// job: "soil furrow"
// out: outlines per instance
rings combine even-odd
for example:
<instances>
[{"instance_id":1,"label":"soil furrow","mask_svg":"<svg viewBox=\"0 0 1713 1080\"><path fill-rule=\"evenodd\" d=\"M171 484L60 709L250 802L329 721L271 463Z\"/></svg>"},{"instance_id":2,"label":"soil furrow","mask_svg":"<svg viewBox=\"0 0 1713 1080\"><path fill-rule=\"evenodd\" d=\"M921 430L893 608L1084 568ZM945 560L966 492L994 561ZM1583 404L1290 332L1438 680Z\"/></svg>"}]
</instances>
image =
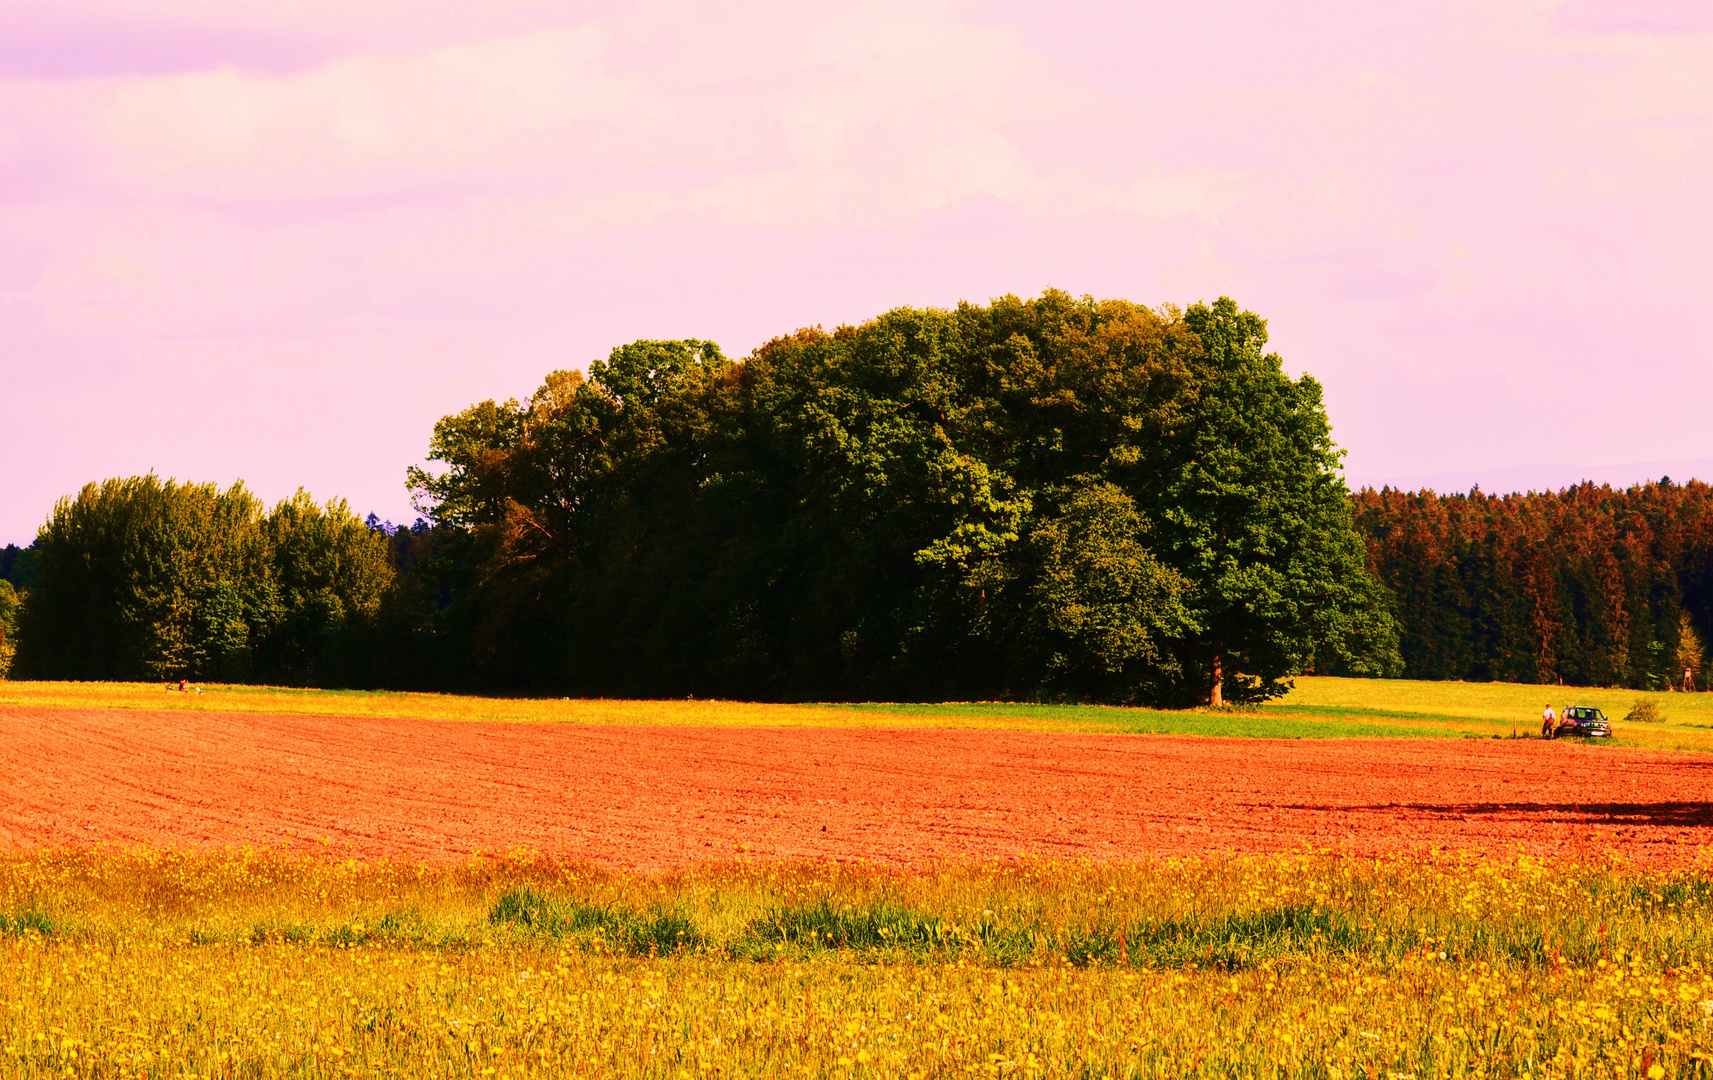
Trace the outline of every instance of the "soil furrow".
<instances>
[{"instance_id":1,"label":"soil furrow","mask_svg":"<svg viewBox=\"0 0 1713 1080\"><path fill-rule=\"evenodd\" d=\"M520 848L609 866L659 870L736 857L880 862L915 868L948 859L1032 857L1114 860L1224 851L1269 852L1313 846L1364 854L1429 847L1587 857L1611 852L1654 865L1692 863L1713 839L1713 763L1700 756L1519 740L1250 740L922 729L602 727L177 712L0 708L0 848L139 843L178 847L242 844L433 860Z\"/></svg>"}]
</instances>

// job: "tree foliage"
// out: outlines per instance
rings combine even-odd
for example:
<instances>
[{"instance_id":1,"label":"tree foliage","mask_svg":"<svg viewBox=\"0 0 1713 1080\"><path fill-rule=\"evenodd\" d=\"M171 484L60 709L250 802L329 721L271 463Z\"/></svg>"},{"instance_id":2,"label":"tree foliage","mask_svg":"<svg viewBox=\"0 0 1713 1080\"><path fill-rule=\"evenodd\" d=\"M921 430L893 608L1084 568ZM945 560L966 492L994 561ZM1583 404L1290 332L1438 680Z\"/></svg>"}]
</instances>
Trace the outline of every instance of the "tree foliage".
<instances>
[{"instance_id":1,"label":"tree foliage","mask_svg":"<svg viewBox=\"0 0 1713 1080\"><path fill-rule=\"evenodd\" d=\"M364 528L341 500L318 506L302 492L269 512L239 484L223 492L211 484L182 484L148 475L87 485L75 498L62 499L34 545L41 570L20 616L14 675L27 678L110 679L258 679L299 683L317 680L317 667L352 617L373 613L392 578L384 538Z\"/></svg>"},{"instance_id":2,"label":"tree foliage","mask_svg":"<svg viewBox=\"0 0 1713 1080\"><path fill-rule=\"evenodd\" d=\"M1283 373L1279 356L1265 353L1265 322L1224 298L1215 305L1190 308L1185 323L1202 344L1214 389L1200 398L1186 428L1185 446L1171 466L1160 507L1175 565L1196 587L1190 604L1199 632L1180 643L1187 659L1223 671L1226 657L1241 659L1243 670L1214 683L1217 701L1222 680L1233 697L1252 700L1282 693L1282 678L1312 666L1317 650L1333 655L1348 672L1371 675L1392 673L1398 664L1385 595L1365 568L1365 551L1352 526L1347 491L1337 470L1339 460L1317 383L1307 375L1293 382Z\"/></svg>"},{"instance_id":3,"label":"tree foliage","mask_svg":"<svg viewBox=\"0 0 1713 1080\"><path fill-rule=\"evenodd\" d=\"M484 402L438 423L430 449L438 470L413 469L410 482L444 538L443 565L456 580L437 629L477 684L563 688L584 693L800 698L1052 697L1185 703L1208 697L1218 656L1227 697L1266 698L1320 652L1376 674L1397 663L1383 594L1365 572L1317 384L1284 376L1278 356L1264 353L1265 324L1227 300L1181 312L1051 293L946 311L897 309L861 326L806 330L772 341L737 363L706 342L634 342L579 375L555 372L528 402Z\"/></svg>"}]
</instances>

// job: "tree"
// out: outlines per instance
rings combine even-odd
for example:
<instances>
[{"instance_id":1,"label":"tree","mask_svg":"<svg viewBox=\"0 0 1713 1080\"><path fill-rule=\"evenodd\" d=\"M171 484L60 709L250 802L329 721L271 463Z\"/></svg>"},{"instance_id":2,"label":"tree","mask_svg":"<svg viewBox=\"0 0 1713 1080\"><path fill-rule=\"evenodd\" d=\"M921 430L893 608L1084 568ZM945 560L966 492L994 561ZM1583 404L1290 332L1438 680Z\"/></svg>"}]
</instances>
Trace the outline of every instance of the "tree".
<instances>
[{"instance_id":1,"label":"tree","mask_svg":"<svg viewBox=\"0 0 1713 1080\"><path fill-rule=\"evenodd\" d=\"M1192 628L1182 603L1188 584L1148 549L1151 527L1132 497L1112 483L1090 482L1044 492L1042 500L1049 512L1033 520L1014 558L984 564L988 571L972 580L991 584L992 600L978 632L1007 660L1005 675L1013 687L1032 696L1123 702L1142 700L1162 683L1181 675L1169 646L1183 632Z\"/></svg>"},{"instance_id":2,"label":"tree","mask_svg":"<svg viewBox=\"0 0 1713 1080\"><path fill-rule=\"evenodd\" d=\"M269 606L257 629L258 668L280 682L310 684L359 682L344 674L355 658L339 645L346 639L362 633L365 621L374 618L394 577L386 534L367 528L341 498L318 504L301 488L292 498L280 502L260 523L270 559ZM236 641L244 635L231 616L224 616L226 631ZM237 606L221 609L236 613Z\"/></svg>"},{"instance_id":3,"label":"tree","mask_svg":"<svg viewBox=\"0 0 1713 1080\"><path fill-rule=\"evenodd\" d=\"M1306 375L1294 381L1284 374L1279 356L1263 352L1267 338L1265 322L1224 297L1212 306L1192 306L1184 321L1201 343L1207 379L1185 427L1160 506L1170 565L1191 585L1184 600L1196 631L1180 640L1178 654L1186 672L1200 672L1207 701L1260 700L1285 692L1288 678L1312 663L1317 651L1329 652L1358 674L1391 674L1400 668L1393 621L1382 587L1366 572L1364 547L1354 528L1319 384Z\"/></svg>"},{"instance_id":4,"label":"tree","mask_svg":"<svg viewBox=\"0 0 1713 1080\"><path fill-rule=\"evenodd\" d=\"M18 590L28 589L39 577L40 571L36 553L33 547L20 549L16 545L8 544L4 549L0 549L0 580L7 580Z\"/></svg>"},{"instance_id":5,"label":"tree","mask_svg":"<svg viewBox=\"0 0 1713 1080\"><path fill-rule=\"evenodd\" d=\"M737 392L728 377L732 366L711 342L640 340L591 365L588 378L576 372L552 372L530 401L484 402L437 423L429 458L446 466L436 474L416 467L407 474L417 504L445 533L441 565L457 599L440 622L440 634L463 659L466 674L476 686L573 687L589 692L700 693L710 630L706 613L697 609L697 570L718 547L717 537L691 544L697 528L715 513L719 529L731 525L734 515L711 511L723 490L714 430L724 409L715 403Z\"/></svg>"}]
</instances>

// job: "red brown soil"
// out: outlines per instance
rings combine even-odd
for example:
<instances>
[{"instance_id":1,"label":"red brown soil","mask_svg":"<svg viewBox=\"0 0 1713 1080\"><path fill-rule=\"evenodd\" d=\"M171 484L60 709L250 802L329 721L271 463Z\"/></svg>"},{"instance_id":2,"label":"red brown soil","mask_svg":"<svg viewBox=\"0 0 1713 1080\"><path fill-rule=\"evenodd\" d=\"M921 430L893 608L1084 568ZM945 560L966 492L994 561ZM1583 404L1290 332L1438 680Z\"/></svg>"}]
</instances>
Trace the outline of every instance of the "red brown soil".
<instances>
[{"instance_id":1,"label":"red brown soil","mask_svg":"<svg viewBox=\"0 0 1713 1080\"><path fill-rule=\"evenodd\" d=\"M140 711L0 709L0 850L137 843L184 848L242 845L436 861L518 848L609 866L656 870L733 857L741 845L755 857L923 866L940 860L1016 856L1118 860L1201 852L1268 852L1314 846L1364 853L1435 847L1595 858L1611 851L1641 863L1687 864L1713 839L1713 756L1593 748L1531 740L1245 740L951 730L630 728Z\"/></svg>"}]
</instances>

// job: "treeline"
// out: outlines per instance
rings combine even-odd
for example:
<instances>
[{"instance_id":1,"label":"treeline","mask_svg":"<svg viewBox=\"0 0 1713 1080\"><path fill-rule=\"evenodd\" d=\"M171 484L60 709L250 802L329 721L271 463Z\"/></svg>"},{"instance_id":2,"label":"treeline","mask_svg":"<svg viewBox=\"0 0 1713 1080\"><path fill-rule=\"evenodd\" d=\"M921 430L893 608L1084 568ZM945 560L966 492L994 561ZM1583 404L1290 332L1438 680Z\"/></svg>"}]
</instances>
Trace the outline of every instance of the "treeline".
<instances>
[{"instance_id":1,"label":"treeline","mask_svg":"<svg viewBox=\"0 0 1713 1080\"><path fill-rule=\"evenodd\" d=\"M1227 300L1182 311L1050 294L946 311L899 309L860 326L798 331L734 362L707 341L637 342L580 372L554 372L528 401L484 402L435 425L428 467L408 477L428 525L385 533L302 497L265 514L245 493L142 479L108 482L61 504L36 545L42 573L23 606L15 674L31 677L202 677L513 692L788 699L1065 699L1176 704L1271 697L1307 666L1375 675L1399 670L1391 607L1365 561L1317 383L1288 377L1266 346L1265 322Z\"/></svg>"},{"instance_id":2,"label":"treeline","mask_svg":"<svg viewBox=\"0 0 1713 1080\"><path fill-rule=\"evenodd\" d=\"M1586 483L1557 493L1497 496L1363 490L1355 496L1355 522L1367 540L1369 569L1388 586L1395 603L1405 674L1415 678L1660 688L1681 685L1686 667L1700 689L1709 686L1703 644L1713 613L1713 493L1705 482L1673 483L1667 479L1621 491Z\"/></svg>"}]
</instances>

